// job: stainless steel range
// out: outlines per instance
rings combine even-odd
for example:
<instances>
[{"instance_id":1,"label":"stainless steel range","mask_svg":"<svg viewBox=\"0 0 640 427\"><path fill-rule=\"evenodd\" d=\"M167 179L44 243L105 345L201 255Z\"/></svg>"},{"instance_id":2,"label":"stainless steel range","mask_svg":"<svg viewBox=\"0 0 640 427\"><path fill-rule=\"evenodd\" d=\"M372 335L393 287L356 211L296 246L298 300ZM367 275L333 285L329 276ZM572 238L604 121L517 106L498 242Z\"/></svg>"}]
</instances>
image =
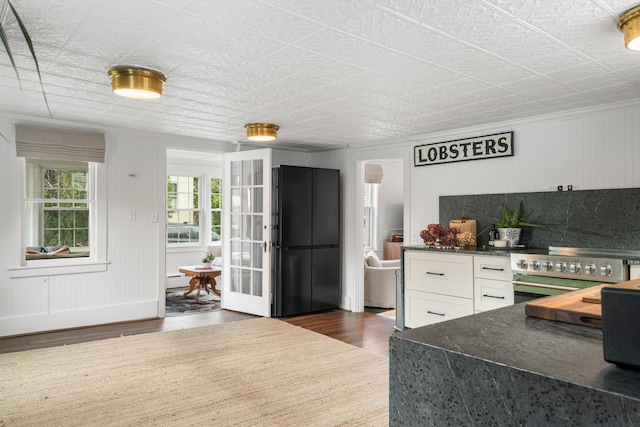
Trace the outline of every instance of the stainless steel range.
<instances>
[{"instance_id":1,"label":"stainless steel range","mask_svg":"<svg viewBox=\"0 0 640 427\"><path fill-rule=\"evenodd\" d=\"M629 269L628 260L640 258L640 254L636 251L609 250L577 248L550 247L548 251L541 250L524 253L511 253L511 267L514 274L514 290L515 302L520 302L551 295L555 295L604 283L618 283L629 279Z\"/></svg>"}]
</instances>

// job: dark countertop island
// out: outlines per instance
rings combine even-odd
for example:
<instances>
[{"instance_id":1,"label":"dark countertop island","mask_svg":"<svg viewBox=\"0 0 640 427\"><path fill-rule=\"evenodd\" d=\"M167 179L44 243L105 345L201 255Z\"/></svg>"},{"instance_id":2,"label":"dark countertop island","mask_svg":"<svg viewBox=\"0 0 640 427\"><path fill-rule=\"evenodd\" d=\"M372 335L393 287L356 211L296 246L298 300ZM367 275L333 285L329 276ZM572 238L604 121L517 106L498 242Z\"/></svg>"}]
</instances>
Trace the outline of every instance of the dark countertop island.
<instances>
[{"instance_id":1,"label":"dark countertop island","mask_svg":"<svg viewBox=\"0 0 640 427\"><path fill-rule=\"evenodd\" d=\"M640 426L640 370L621 369L603 360L602 331L598 329L526 317L524 303L415 329L396 332L390 339L390 426L426 426L433 425L486 426Z\"/></svg>"}]
</instances>

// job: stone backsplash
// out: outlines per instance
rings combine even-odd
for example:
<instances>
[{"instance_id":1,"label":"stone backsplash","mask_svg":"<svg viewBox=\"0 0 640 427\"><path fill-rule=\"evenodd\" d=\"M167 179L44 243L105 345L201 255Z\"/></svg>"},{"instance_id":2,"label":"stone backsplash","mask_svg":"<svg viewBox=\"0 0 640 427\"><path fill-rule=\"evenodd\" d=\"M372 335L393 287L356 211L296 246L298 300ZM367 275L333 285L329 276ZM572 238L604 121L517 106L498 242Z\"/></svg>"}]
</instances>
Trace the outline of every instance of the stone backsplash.
<instances>
[{"instance_id":1,"label":"stone backsplash","mask_svg":"<svg viewBox=\"0 0 640 427\"><path fill-rule=\"evenodd\" d=\"M636 250L640 250L640 188L624 189L561 191L453 196L440 196L439 201L439 221L446 230L450 220L462 217L476 220L478 233L495 223L500 217L500 203L504 203L511 211L522 201L521 213L526 217L528 222L540 225L545 228L523 227L520 243L530 248L546 248L550 246ZM488 244L488 233L482 233L478 238L478 245Z\"/></svg>"}]
</instances>

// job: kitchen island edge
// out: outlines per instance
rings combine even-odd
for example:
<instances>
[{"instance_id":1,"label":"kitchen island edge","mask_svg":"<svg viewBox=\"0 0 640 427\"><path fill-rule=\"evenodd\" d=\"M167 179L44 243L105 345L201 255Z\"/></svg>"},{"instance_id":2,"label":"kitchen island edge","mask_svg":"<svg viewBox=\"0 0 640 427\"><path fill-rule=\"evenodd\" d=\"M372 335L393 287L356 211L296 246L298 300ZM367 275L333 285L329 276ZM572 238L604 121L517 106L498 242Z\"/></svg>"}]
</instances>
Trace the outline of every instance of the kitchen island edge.
<instances>
[{"instance_id":1,"label":"kitchen island edge","mask_svg":"<svg viewBox=\"0 0 640 427\"><path fill-rule=\"evenodd\" d=\"M390 426L419 425L609 425L633 426L640 425L640 371L623 369L603 361L602 330L527 317L524 313L524 303L396 333L390 337Z\"/></svg>"}]
</instances>

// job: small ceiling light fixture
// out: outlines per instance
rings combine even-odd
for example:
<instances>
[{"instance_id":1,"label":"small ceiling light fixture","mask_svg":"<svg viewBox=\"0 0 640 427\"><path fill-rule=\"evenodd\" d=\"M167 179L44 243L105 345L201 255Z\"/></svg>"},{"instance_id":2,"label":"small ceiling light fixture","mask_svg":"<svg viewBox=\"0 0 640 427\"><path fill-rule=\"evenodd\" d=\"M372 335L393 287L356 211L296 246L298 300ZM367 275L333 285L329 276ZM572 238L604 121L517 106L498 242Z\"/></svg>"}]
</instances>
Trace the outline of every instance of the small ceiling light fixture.
<instances>
[{"instance_id":1,"label":"small ceiling light fixture","mask_svg":"<svg viewBox=\"0 0 640 427\"><path fill-rule=\"evenodd\" d=\"M279 128L279 126L274 124L256 123L252 123L244 125L247 129L247 138L251 141L258 141L262 142L267 141L274 141L277 137L277 131Z\"/></svg>"},{"instance_id":2,"label":"small ceiling light fixture","mask_svg":"<svg viewBox=\"0 0 640 427\"><path fill-rule=\"evenodd\" d=\"M112 81L112 88L113 92L123 97L141 99L152 99L159 98L162 93L163 84L166 80L166 76L161 72L151 69L137 66L123 65L117 65L108 70L108 75Z\"/></svg>"},{"instance_id":3,"label":"small ceiling light fixture","mask_svg":"<svg viewBox=\"0 0 640 427\"><path fill-rule=\"evenodd\" d=\"M625 41L625 45L628 49L636 51L640 50L640 4L622 14L618 19L617 27L624 35Z\"/></svg>"}]
</instances>

